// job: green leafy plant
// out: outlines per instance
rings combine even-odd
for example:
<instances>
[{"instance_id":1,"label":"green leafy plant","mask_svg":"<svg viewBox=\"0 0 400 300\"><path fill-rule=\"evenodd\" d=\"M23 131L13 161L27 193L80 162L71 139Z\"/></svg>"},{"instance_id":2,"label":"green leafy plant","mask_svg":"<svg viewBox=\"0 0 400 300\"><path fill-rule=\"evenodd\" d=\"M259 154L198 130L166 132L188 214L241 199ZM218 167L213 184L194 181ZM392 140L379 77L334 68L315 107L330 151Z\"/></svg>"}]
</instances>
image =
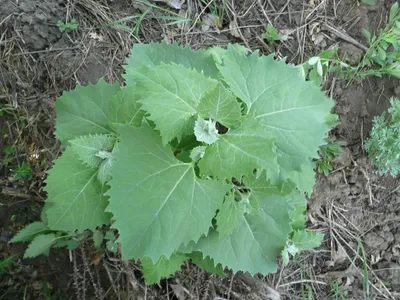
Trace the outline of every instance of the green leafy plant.
<instances>
[{"instance_id":1,"label":"green leafy plant","mask_svg":"<svg viewBox=\"0 0 400 300\"><path fill-rule=\"evenodd\" d=\"M318 149L332 126L330 111L334 103L318 87L302 78L297 68L275 59L273 55L261 56L257 51L247 57L242 46L230 45L227 50L220 48L196 51L178 46L152 43L147 45L136 44L125 68L125 85L109 84L101 79L96 85L78 86L74 91L66 92L56 102L57 119L56 136L65 150L48 173L45 187L48 197L43 214L45 221L33 223L19 233L12 241L33 239L27 251L29 256L43 252L47 254L50 247L57 242L57 231L65 232L58 237L62 240L81 232L94 231L93 242L100 248L107 236L95 232L105 224L111 225L108 249L114 251L117 244L124 260L140 260L147 283L155 283L179 270L187 258L204 270L221 274L224 266L236 271L267 274L277 270L277 257L282 254L285 261L300 251L317 247L323 236L305 230L306 193L310 194L316 181L312 159L318 158Z\"/></svg>"},{"instance_id":2,"label":"green leafy plant","mask_svg":"<svg viewBox=\"0 0 400 300\"><path fill-rule=\"evenodd\" d=\"M3 157L2 164L7 167L9 163L10 164L12 161L14 153L15 155L16 150L13 146L9 145L8 145L4 148L3 153Z\"/></svg>"},{"instance_id":3,"label":"green leafy plant","mask_svg":"<svg viewBox=\"0 0 400 300\"><path fill-rule=\"evenodd\" d=\"M319 149L320 158L315 161L317 168L318 172L323 174L328 177L329 173L333 170L332 162L335 157L340 155L343 151L344 142L340 141L333 141L332 139L328 138L326 140L326 144L322 145Z\"/></svg>"},{"instance_id":4,"label":"green leafy plant","mask_svg":"<svg viewBox=\"0 0 400 300\"><path fill-rule=\"evenodd\" d=\"M15 257L13 256L10 256L0 259L0 275L2 275L8 270L11 268L12 264L14 264L15 260Z\"/></svg>"},{"instance_id":5,"label":"green leafy plant","mask_svg":"<svg viewBox=\"0 0 400 300\"><path fill-rule=\"evenodd\" d=\"M191 18L186 18L172 10L166 9L147 1L138 0L137 2L143 5L147 8L143 13L135 15L128 16L114 21L104 26L117 28L128 32L134 35L134 37L138 38L141 24L144 20L153 19L164 20L169 22L165 25L175 25L180 24L191 21ZM157 10L161 13L156 13Z\"/></svg>"},{"instance_id":6,"label":"green leafy plant","mask_svg":"<svg viewBox=\"0 0 400 300\"><path fill-rule=\"evenodd\" d=\"M344 294L343 288L339 283L337 280L335 280L331 282L330 285L332 296L331 294L332 299L337 300L346 300L346 298Z\"/></svg>"},{"instance_id":7,"label":"green leafy plant","mask_svg":"<svg viewBox=\"0 0 400 300\"><path fill-rule=\"evenodd\" d=\"M364 146L369 155L372 159L373 164L378 168L378 174L382 175L389 172L394 178L400 173L400 101L397 99L391 99L391 106L388 110L389 116L385 114L374 118L373 123L373 127L369 139L366 141Z\"/></svg>"},{"instance_id":8,"label":"green leafy plant","mask_svg":"<svg viewBox=\"0 0 400 300\"><path fill-rule=\"evenodd\" d=\"M378 36L371 34L368 30L364 30L364 34L369 44L369 48L363 57L359 65L355 67L349 65L341 60L338 54L337 48L327 49L317 56L309 58L306 62L301 65L304 78L314 81L318 86L320 86L326 74L334 72L344 79L348 80L349 84L357 78L365 79L368 76L376 76L380 77L385 74L400 78L400 14L399 3L395 2L390 10L388 22L380 32Z\"/></svg>"},{"instance_id":9,"label":"green leafy plant","mask_svg":"<svg viewBox=\"0 0 400 300\"><path fill-rule=\"evenodd\" d=\"M275 41L279 41L281 40L281 36L280 36L278 31L277 29L272 26L274 25L268 24L267 28L267 32L263 34L262 33L262 37L268 44L272 44Z\"/></svg>"},{"instance_id":10,"label":"green leafy plant","mask_svg":"<svg viewBox=\"0 0 400 300\"><path fill-rule=\"evenodd\" d=\"M306 62L301 65L301 71L302 75L305 79L313 81L317 86L321 86L321 85L327 73L333 73L337 74L340 78L347 79L351 76L351 74L357 69L342 61L339 57L337 48L335 47L325 50L317 56L310 57Z\"/></svg>"},{"instance_id":11,"label":"green leafy plant","mask_svg":"<svg viewBox=\"0 0 400 300\"><path fill-rule=\"evenodd\" d=\"M369 44L369 49L363 58L360 64L354 73L354 77L359 76L364 79L367 75L372 75L380 77L385 74L400 78L400 13L398 0L397 2L396 0L390 10L388 23L385 26L380 32L379 35L371 34L368 30L364 30L364 34Z\"/></svg>"},{"instance_id":12,"label":"green leafy plant","mask_svg":"<svg viewBox=\"0 0 400 300\"><path fill-rule=\"evenodd\" d=\"M209 8L216 25L217 29L222 29L223 21L226 11L227 0L218 0L220 1L214 0L200 0L202 4Z\"/></svg>"},{"instance_id":13,"label":"green leafy plant","mask_svg":"<svg viewBox=\"0 0 400 300\"><path fill-rule=\"evenodd\" d=\"M56 291L53 290L53 286L49 283L47 282L44 286L41 291L41 293L45 300L63 300L67 298L61 295Z\"/></svg>"},{"instance_id":14,"label":"green leafy plant","mask_svg":"<svg viewBox=\"0 0 400 300\"><path fill-rule=\"evenodd\" d=\"M57 26L61 32L65 32L69 33L72 32L77 29L79 25L76 19L75 18L71 18L69 22L64 22L60 20L57 22Z\"/></svg>"},{"instance_id":15,"label":"green leafy plant","mask_svg":"<svg viewBox=\"0 0 400 300\"><path fill-rule=\"evenodd\" d=\"M6 107L2 104L0 104L0 116L4 116L7 112Z\"/></svg>"},{"instance_id":16,"label":"green leafy plant","mask_svg":"<svg viewBox=\"0 0 400 300\"><path fill-rule=\"evenodd\" d=\"M24 160L22 163L18 163L17 167L11 171L16 179L23 180L29 179L31 177L32 173L30 166Z\"/></svg>"}]
</instances>

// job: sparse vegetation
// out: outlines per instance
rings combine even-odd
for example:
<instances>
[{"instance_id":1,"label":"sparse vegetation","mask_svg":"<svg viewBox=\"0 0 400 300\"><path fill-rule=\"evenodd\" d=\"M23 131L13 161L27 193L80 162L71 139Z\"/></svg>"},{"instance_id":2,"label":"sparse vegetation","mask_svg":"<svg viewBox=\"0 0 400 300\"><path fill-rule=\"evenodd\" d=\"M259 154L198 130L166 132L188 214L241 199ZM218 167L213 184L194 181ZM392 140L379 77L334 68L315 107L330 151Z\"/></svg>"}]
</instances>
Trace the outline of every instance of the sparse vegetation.
<instances>
[{"instance_id":1,"label":"sparse vegetation","mask_svg":"<svg viewBox=\"0 0 400 300\"><path fill-rule=\"evenodd\" d=\"M329 174L333 169L332 162L335 157L340 155L343 151L342 147L346 144L345 143L341 141L333 141L332 139L328 138L326 140L326 144L320 146L319 151L320 158L316 160L316 163L318 172L323 174L326 176L330 175Z\"/></svg>"},{"instance_id":2,"label":"sparse vegetation","mask_svg":"<svg viewBox=\"0 0 400 300\"><path fill-rule=\"evenodd\" d=\"M30 178L32 174L31 167L24 161L23 161L19 163L18 164L15 169L12 170L12 172L15 178L21 180L25 180Z\"/></svg>"},{"instance_id":3,"label":"sparse vegetation","mask_svg":"<svg viewBox=\"0 0 400 300\"><path fill-rule=\"evenodd\" d=\"M60 20L57 22L57 26L61 32L71 33L71 32L75 31L78 27L79 26L78 21L74 18L73 18L69 20L71 21L65 22L64 22Z\"/></svg>"},{"instance_id":4,"label":"sparse vegetation","mask_svg":"<svg viewBox=\"0 0 400 300\"><path fill-rule=\"evenodd\" d=\"M4 148L3 152L3 156L2 165L6 167L12 162L14 154L15 154L16 150L13 146L9 145L8 145Z\"/></svg>"},{"instance_id":5,"label":"sparse vegetation","mask_svg":"<svg viewBox=\"0 0 400 300\"><path fill-rule=\"evenodd\" d=\"M214 22L217 29L222 29L223 22L226 12L226 10L227 0L200 0L202 4L206 7L208 7L211 12L211 16Z\"/></svg>"},{"instance_id":6,"label":"sparse vegetation","mask_svg":"<svg viewBox=\"0 0 400 300\"><path fill-rule=\"evenodd\" d=\"M15 262L15 257L13 256L8 256L8 257L0 259L0 277L4 273L11 268L11 267Z\"/></svg>"},{"instance_id":7,"label":"sparse vegetation","mask_svg":"<svg viewBox=\"0 0 400 300\"><path fill-rule=\"evenodd\" d=\"M267 32L262 35L262 37L268 44L272 44L275 41L280 41L281 39L281 38L277 29L272 26L274 25L268 24L267 27Z\"/></svg>"},{"instance_id":8,"label":"sparse vegetation","mask_svg":"<svg viewBox=\"0 0 400 300\"><path fill-rule=\"evenodd\" d=\"M360 64L354 72L353 71L352 77L360 76L362 79L369 75L372 75L380 77L384 74L400 78L400 17L399 2L395 1L389 12L389 18L388 22L378 35L373 34L364 28L364 34L369 44L369 49L363 58Z\"/></svg>"}]
</instances>

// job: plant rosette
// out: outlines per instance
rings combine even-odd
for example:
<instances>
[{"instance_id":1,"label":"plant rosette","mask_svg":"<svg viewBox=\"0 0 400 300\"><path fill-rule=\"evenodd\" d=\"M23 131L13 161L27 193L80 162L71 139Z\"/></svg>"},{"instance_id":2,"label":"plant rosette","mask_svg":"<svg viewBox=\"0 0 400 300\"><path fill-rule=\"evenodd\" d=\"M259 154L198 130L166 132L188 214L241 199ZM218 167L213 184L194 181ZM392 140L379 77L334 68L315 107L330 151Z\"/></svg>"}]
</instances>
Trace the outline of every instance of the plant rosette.
<instances>
[{"instance_id":1,"label":"plant rosette","mask_svg":"<svg viewBox=\"0 0 400 300\"><path fill-rule=\"evenodd\" d=\"M315 182L314 159L318 157L318 150L332 126L327 120L331 119L330 111L334 104L316 85L303 79L300 68L258 53L247 54L248 50L238 45L229 45L227 49L215 47L197 51L173 45L152 43L145 45L135 45L125 68L125 85L110 84L101 79L96 85L79 86L73 91L65 92L56 102L57 119L56 136L65 150L48 173L46 189L48 196L41 221L30 224L16 236L13 241L30 241L28 257L49 252L50 248L66 238L89 230L94 232L106 224L119 234L113 245L119 245L123 260L140 260L147 283L155 283L179 270L187 258L205 270L221 274L225 266L235 271L266 274L277 271L277 260L280 255L286 264L290 255L319 246L323 235L305 230L306 194L311 194ZM96 233L95 243L100 247L102 234Z\"/></svg>"}]
</instances>

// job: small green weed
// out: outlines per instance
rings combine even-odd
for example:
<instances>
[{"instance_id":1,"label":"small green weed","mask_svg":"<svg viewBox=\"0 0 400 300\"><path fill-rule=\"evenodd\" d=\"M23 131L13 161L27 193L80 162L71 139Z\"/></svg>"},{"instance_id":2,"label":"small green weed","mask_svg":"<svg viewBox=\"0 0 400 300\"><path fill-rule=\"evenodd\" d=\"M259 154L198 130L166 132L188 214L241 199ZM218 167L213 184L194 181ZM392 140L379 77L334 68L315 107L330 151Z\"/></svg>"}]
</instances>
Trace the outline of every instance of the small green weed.
<instances>
[{"instance_id":1,"label":"small green weed","mask_svg":"<svg viewBox=\"0 0 400 300\"><path fill-rule=\"evenodd\" d=\"M158 19L171 21L165 25L174 25L189 21L190 19L183 17L176 13L167 9L158 6L147 1L137 1L140 3L147 6L147 9L141 14L129 16L116 20L110 23L105 26L117 28L131 33L134 37L139 38L139 33L140 27L143 21L147 19ZM150 14L155 10L159 10L165 15L156 15Z\"/></svg>"},{"instance_id":2,"label":"small green weed","mask_svg":"<svg viewBox=\"0 0 400 300\"><path fill-rule=\"evenodd\" d=\"M372 163L378 168L378 174L382 175L389 172L394 178L400 173L400 100L396 99L391 99L391 106L388 110L389 115L387 118L386 113L374 118L373 127L371 132L370 139L366 141L364 147L372 159Z\"/></svg>"},{"instance_id":3,"label":"small green weed","mask_svg":"<svg viewBox=\"0 0 400 300\"><path fill-rule=\"evenodd\" d=\"M5 106L2 104L0 104L0 116L4 116L6 112Z\"/></svg>"},{"instance_id":4,"label":"small green weed","mask_svg":"<svg viewBox=\"0 0 400 300\"><path fill-rule=\"evenodd\" d=\"M12 170L13 174L16 179L23 180L29 179L31 177L32 173L30 166L24 161L21 163L19 163L16 169Z\"/></svg>"},{"instance_id":5,"label":"small green weed","mask_svg":"<svg viewBox=\"0 0 400 300\"><path fill-rule=\"evenodd\" d=\"M301 65L301 71L302 75L305 79L313 81L317 86L321 86L322 82L324 78L327 73L336 73L339 77L343 79L347 79L350 73L355 71L357 69L353 67L342 61L339 57L337 48L331 48L326 50L325 50L317 56L309 58L306 62Z\"/></svg>"},{"instance_id":6,"label":"small green weed","mask_svg":"<svg viewBox=\"0 0 400 300\"><path fill-rule=\"evenodd\" d=\"M330 175L329 174L333 169L332 164L331 164L333 160L336 156L338 156L343 152L343 148L342 148L345 144L344 142L340 141L333 141L332 139L328 138L326 140L326 144L321 146L320 145L319 151L320 159L316 160L316 165L319 173L323 174L326 176Z\"/></svg>"},{"instance_id":7,"label":"small green weed","mask_svg":"<svg viewBox=\"0 0 400 300\"><path fill-rule=\"evenodd\" d=\"M45 300L62 300L67 299L63 296L59 295L60 294L54 291L52 286L50 283L46 283L44 287L42 288L41 293Z\"/></svg>"},{"instance_id":8,"label":"small green weed","mask_svg":"<svg viewBox=\"0 0 400 300\"><path fill-rule=\"evenodd\" d=\"M358 256L361 260L362 258L363 268L363 283L364 299L369 300L371 295L370 290L370 285L368 272L368 268L365 251L361 240L358 240L357 253L355 260Z\"/></svg>"},{"instance_id":9,"label":"small green weed","mask_svg":"<svg viewBox=\"0 0 400 300\"><path fill-rule=\"evenodd\" d=\"M267 32L262 35L262 39L266 40L266 42L270 45L275 41L279 41L281 40L281 36L279 34L278 30L275 28L270 24L268 24L267 28Z\"/></svg>"},{"instance_id":10,"label":"small green weed","mask_svg":"<svg viewBox=\"0 0 400 300\"><path fill-rule=\"evenodd\" d=\"M65 32L69 33L72 32L78 28L78 23L76 19L74 18L72 18L69 22L65 22L65 23L60 20L57 22L57 26L61 32Z\"/></svg>"},{"instance_id":11,"label":"small green weed","mask_svg":"<svg viewBox=\"0 0 400 300\"><path fill-rule=\"evenodd\" d=\"M380 77L385 74L400 78L400 11L398 1L390 9L389 21L377 36L364 29L364 34L369 44L369 49L362 59L360 63L357 67L353 67L341 60L338 54L337 48L327 49L317 56L309 58L301 67L301 71L304 78L314 81L320 87L326 74L334 72L341 78L349 81L349 84L357 78L365 79L368 76L376 76Z\"/></svg>"},{"instance_id":12,"label":"small green weed","mask_svg":"<svg viewBox=\"0 0 400 300\"><path fill-rule=\"evenodd\" d=\"M9 145L8 145L4 148L3 153L4 157L3 158L2 164L6 167L11 163L13 158L13 154L15 154L16 150L13 146Z\"/></svg>"},{"instance_id":13,"label":"small green weed","mask_svg":"<svg viewBox=\"0 0 400 300\"><path fill-rule=\"evenodd\" d=\"M372 75L380 77L385 74L400 78L400 16L399 3L396 1L390 9L389 20L385 27L380 31L379 35L371 34L368 30L364 30L364 34L369 44L369 49L363 58L360 64L355 71L353 78L358 76L364 78L369 75ZM373 67L377 65L377 69Z\"/></svg>"},{"instance_id":14,"label":"small green weed","mask_svg":"<svg viewBox=\"0 0 400 300\"><path fill-rule=\"evenodd\" d=\"M10 256L2 259L0 259L0 275L4 274L12 265L15 261L15 257L14 256Z\"/></svg>"},{"instance_id":15,"label":"small green weed","mask_svg":"<svg viewBox=\"0 0 400 300\"><path fill-rule=\"evenodd\" d=\"M337 300L346 300L346 296L345 298L342 288L342 287L337 280L333 280L335 281L331 282L330 287L331 287L332 299Z\"/></svg>"},{"instance_id":16,"label":"small green weed","mask_svg":"<svg viewBox=\"0 0 400 300\"><path fill-rule=\"evenodd\" d=\"M214 18L216 24L215 24L218 29L221 29L222 27L223 20L225 15L226 7L227 0L218 1L214 0L201 0L201 1L204 5L210 9L211 13Z\"/></svg>"}]
</instances>

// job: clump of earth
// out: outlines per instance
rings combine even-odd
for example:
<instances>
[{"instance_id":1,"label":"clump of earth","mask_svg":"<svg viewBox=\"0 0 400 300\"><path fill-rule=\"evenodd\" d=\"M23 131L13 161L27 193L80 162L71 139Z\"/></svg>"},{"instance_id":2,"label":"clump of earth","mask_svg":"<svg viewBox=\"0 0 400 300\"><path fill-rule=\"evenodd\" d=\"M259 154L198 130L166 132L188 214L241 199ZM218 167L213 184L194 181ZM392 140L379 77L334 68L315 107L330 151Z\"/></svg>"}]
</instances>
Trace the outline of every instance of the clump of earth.
<instances>
[{"instance_id":1,"label":"clump of earth","mask_svg":"<svg viewBox=\"0 0 400 300\"><path fill-rule=\"evenodd\" d=\"M16 35L24 43L26 48L34 51L43 50L61 38L61 33L57 25L57 21L65 19L65 7L62 0L45 1L37 0L24 0L17 3L14 1L6 1L1 3L0 20L4 20L9 18L13 21L8 21L7 25L11 32Z\"/></svg>"}]
</instances>

